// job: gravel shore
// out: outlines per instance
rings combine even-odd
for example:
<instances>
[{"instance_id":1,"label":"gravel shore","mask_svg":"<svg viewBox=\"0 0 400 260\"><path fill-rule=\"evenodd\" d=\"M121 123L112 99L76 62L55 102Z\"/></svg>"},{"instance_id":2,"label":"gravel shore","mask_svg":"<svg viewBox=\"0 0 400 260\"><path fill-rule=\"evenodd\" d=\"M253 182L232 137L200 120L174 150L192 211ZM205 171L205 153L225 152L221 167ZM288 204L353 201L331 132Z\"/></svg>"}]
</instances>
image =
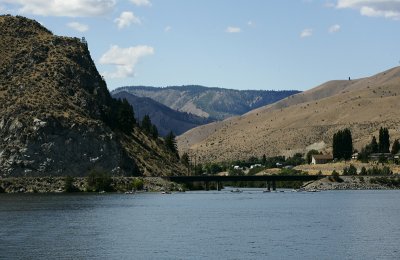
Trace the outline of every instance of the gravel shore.
<instances>
[{"instance_id":1,"label":"gravel shore","mask_svg":"<svg viewBox=\"0 0 400 260\"><path fill-rule=\"evenodd\" d=\"M305 190L380 190L395 189L399 189L400 187L385 184L374 181L378 178L382 178L381 176L340 176L341 182L335 181L333 177L326 177L322 179L306 184L304 187ZM400 177L395 175L389 176L382 177L391 180L398 180Z\"/></svg>"},{"instance_id":2,"label":"gravel shore","mask_svg":"<svg viewBox=\"0 0 400 260\"><path fill-rule=\"evenodd\" d=\"M20 177L16 178L0 178L0 193L59 193L64 192L65 177ZM132 183L135 179L139 179L143 180L143 189L150 191L167 191L180 190L182 189L181 185L167 181L159 177L112 177L112 182L111 186L118 192L124 192L132 189ZM80 192L87 192L87 182L85 177L75 177L73 183L74 187Z\"/></svg>"}]
</instances>

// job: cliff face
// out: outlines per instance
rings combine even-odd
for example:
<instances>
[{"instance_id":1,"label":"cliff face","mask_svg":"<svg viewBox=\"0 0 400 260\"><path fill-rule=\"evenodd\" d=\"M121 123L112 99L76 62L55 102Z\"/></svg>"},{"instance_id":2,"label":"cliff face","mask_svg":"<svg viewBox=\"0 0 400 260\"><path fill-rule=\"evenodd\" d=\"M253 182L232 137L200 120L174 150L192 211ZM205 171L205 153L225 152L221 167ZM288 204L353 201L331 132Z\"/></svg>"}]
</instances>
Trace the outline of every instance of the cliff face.
<instances>
[{"instance_id":1,"label":"cliff face","mask_svg":"<svg viewBox=\"0 0 400 260\"><path fill-rule=\"evenodd\" d=\"M90 56L86 42L79 39L56 36L36 22L22 17L0 16L0 172L2 176L14 176L65 175L82 176L95 168L103 169L117 175L135 175L143 173L149 175L161 174L156 166L152 171L145 169L139 146L157 147L157 143L145 138L140 144L134 143L134 132L131 137L112 131L104 122L104 116L111 108L112 99L102 78L99 74ZM164 153L151 153L159 156L149 156L149 160L163 159ZM167 168L172 172L178 166L174 164ZM136 154L132 154L130 147L137 147Z\"/></svg>"}]
</instances>

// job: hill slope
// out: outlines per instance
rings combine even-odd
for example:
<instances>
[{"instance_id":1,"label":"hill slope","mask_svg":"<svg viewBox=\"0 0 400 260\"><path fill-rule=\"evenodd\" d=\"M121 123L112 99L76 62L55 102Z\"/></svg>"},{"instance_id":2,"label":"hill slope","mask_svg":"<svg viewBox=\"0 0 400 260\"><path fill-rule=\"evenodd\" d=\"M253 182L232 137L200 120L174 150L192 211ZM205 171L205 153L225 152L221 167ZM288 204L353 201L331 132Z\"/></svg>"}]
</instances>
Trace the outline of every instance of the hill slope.
<instances>
[{"instance_id":1,"label":"hill slope","mask_svg":"<svg viewBox=\"0 0 400 260\"><path fill-rule=\"evenodd\" d=\"M116 93L112 95L114 98L123 99L125 98L132 106L135 112L135 116L138 120L142 120L145 115L149 115L153 124L157 126L160 136L166 136L171 130L176 135L180 135L188 130L198 126L206 124L212 122L208 119L204 118L191 114L174 110L150 98L144 97L139 97L125 91L121 91Z\"/></svg>"},{"instance_id":2,"label":"hill slope","mask_svg":"<svg viewBox=\"0 0 400 260\"><path fill-rule=\"evenodd\" d=\"M376 135L380 127L388 127L392 141L400 136L400 66L370 77L348 81L331 81L305 92L297 94L270 105L252 111L242 116L228 119L222 122L207 125L192 129L178 138L178 145L181 151L189 150L197 155L201 161L217 161L243 158L247 158L251 155L260 156L264 154L269 155L289 155L295 152L304 152L308 149L315 148L322 150L330 148L333 134L339 130L347 127L351 128L355 148L359 149L371 140L372 135Z\"/></svg>"},{"instance_id":3,"label":"hill slope","mask_svg":"<svg viewBox=\"0 0 400 260\"><path fill-rule=\"evenodd\" d=\"M148 97L175 110L190 113L195 115L213 120L222 120L235 115L241 115L253 109L269 104L273 103L286 97L300 92L298 91L275 91L253 90L239 90L216 88L211 88L193 85L194 86L174 86L162 88L137 86L133 87L124 87L114 90L113 93L117 93L121 91L125 91L140 97Z\"/></svg>"},{"instance_id":4,"label":"hill slope","mask_svg":"<svg viewBox=\"0 0 400 260\"><path fill-rule=\"evenodd\" d=\"M104 81L99 74L91 58L86 43L76 38L60 37L53 34L35 21L23 17L6 15L0 17L0 176L56 176L65 175L82 176L87 174L91 169L98 168L111 172L115 175L136 175L140 174L155 175L181 173L182 169L179 163L160 145L160 141L150 139L136 127L131 135L113 130L105 123L105 115L111 111L112 99Z\"/></svg>"}]
</instances>

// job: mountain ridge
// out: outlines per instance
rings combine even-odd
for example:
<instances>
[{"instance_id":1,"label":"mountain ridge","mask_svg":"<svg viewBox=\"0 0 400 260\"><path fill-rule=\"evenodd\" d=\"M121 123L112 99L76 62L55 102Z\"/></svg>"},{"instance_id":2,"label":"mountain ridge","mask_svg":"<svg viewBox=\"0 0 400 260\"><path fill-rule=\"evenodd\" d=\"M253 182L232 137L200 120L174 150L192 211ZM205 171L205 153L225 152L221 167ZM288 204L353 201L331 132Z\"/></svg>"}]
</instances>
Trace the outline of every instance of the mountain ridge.
<instances>
[{"instance_id":1,"label":"mountain ridge","mask_svg":"<svg viewBox=\"0 0 400 260\"><path fill-rule=\"evenodd\" d=\"M188 85L184 86L154 87L139 86L125 87L118 88L112 91L112 95L122 90L140 97L148 97L175 110L190 113L202 117L208 118L212 120L222 120L232 116L241 115L251 110L276 101L299 92L295 90L287 91L259 90L237 90L212 87L213 88L197 85Z\"/></svg>"},{"instance_id":2,"label":"mountain ridge","mask_svg":"<svg viewBox=\"0 0 400 260\"><path fill-rule=\"evenodd\" d=\"M321 151L329 152L334 132L347 127L352 130L355 147L359 149L371 140L372 135L376 135L380 127L389 127L392 138L400 138L398 125L400 120L399 105L400 67L396 67L372 76L354 80L337 80L327 82L309 90L294 95L272 104L251 111L241 116L228 119L218 123L195 128L178 137L178 145L181 151L187 151L200 157L200 161L208 161L238 159L243 159L251 155L259 156L265 155L285 155L289 156L296 152L304 152L310 147L317 146Z\"/></svg>"}]
</instances>

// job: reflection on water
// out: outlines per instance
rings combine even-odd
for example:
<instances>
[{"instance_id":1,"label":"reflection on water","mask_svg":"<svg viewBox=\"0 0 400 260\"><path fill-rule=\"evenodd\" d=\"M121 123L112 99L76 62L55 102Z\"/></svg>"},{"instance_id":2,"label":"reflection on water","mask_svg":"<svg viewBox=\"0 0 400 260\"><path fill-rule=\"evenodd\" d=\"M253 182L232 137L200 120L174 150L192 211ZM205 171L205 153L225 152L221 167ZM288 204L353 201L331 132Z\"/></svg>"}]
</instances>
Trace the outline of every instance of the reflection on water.
<instances>
[{"instance_id":1,"label":"reflection on water","mask_svg":"<svg viewBox=\"0 0 400 260\"><path fill-rule=\"evenodd\" d=\"M129 195L124 194L22 195L0 194L0 259L20 258L39 259L231 259L300 259L400 259L400 250L398 246L400 235L400 191L337 191L314 193L263 193L262 190L246 189L241 193L231 193L229 189L218 192L190 192L167 195L152 193Z\"/></svg>"}]
</instances>

